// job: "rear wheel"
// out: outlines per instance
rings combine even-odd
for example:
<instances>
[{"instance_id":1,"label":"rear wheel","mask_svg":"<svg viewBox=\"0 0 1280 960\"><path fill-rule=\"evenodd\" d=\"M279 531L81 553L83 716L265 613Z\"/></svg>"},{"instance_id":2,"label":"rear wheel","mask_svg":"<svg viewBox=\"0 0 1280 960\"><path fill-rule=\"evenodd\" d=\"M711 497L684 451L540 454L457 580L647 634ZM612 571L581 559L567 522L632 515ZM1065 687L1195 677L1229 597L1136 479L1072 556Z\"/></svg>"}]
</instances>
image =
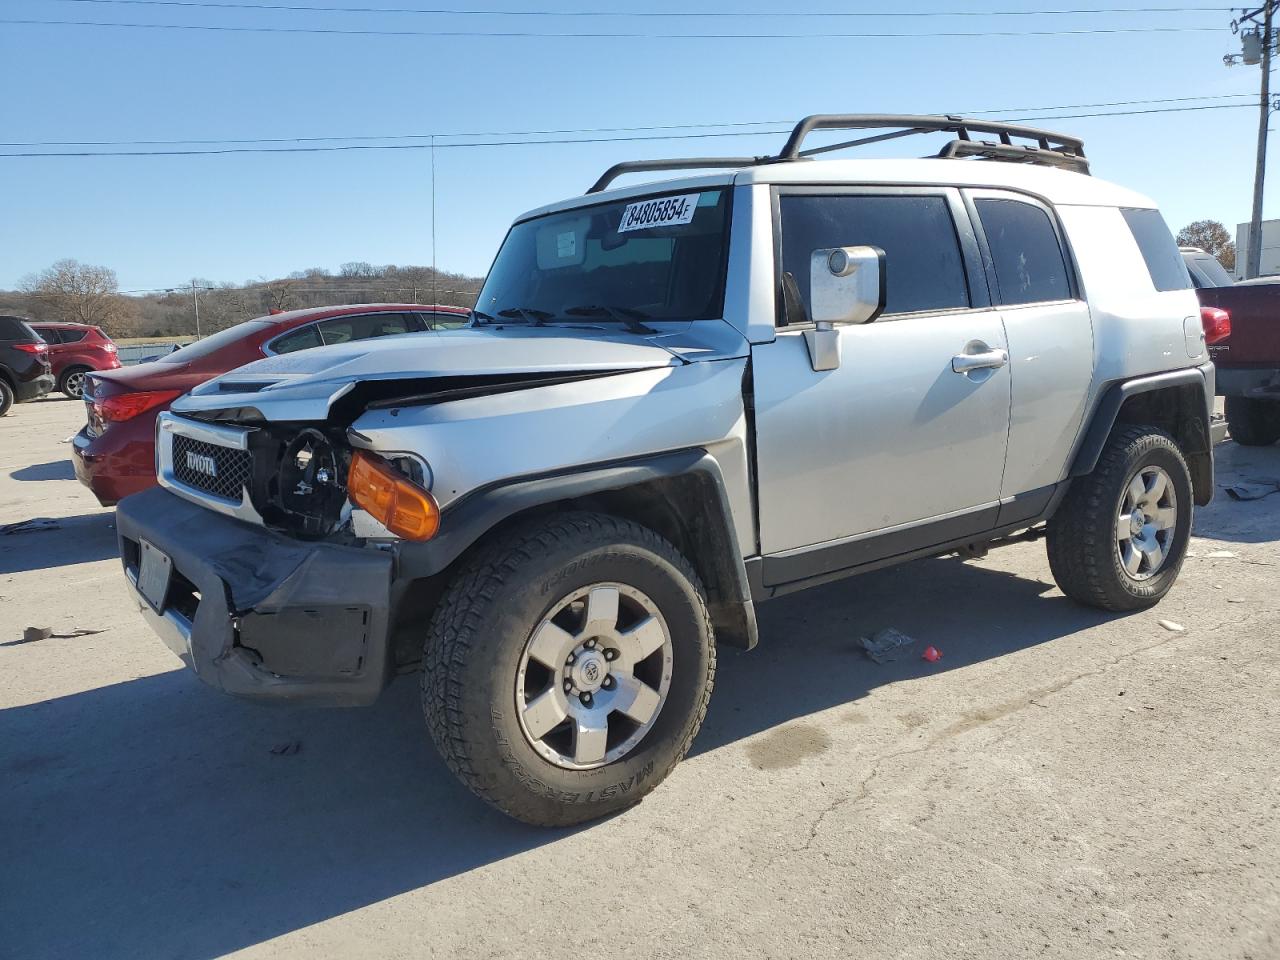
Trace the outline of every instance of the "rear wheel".
<instances>
[{"instance_id":1,"label":"rear wheel","mask_svg":"<svg viewBox=\"0 0 1280 960\"><path fill-rule=\"evenodd\" d=\"M536 825L572 825L629 807L660 783L686 752L703 719L712 688L715 654L703 590L688 561L667 541L638 524L601 514L569 513L520 528L486 548L458 576L437 608L426 643L423 689L424 712L435 743L451 769L477 795L517 819Z\"/></svg>"},{"instance_id":2,"label":"rear wheel","mask_svg":"<svg viewBox=\"0 0 1280 960\"><path fill-rule=\"evenodd\" d=\"M1188 468L1173 438L1153 426L1119 426L1108 442L1092 474L1074 480L1069 492L1047 527L1048 556L1055 581L1065 594L1080 603L1112 611L1129 611L1153 606L1169 591L1177 577L1189 542L1192 514L1192 488Z\"/></svg>"},{"instance_id":3,"label":"rear wheel","mask_svg":"<svg viewBox=\"0 0 1280 960\"><path fill-rule=\"evenodd\" d=\"M14 404L16 397L13 387L4 379L0 376L0 418L8 413Z\"/></svg>"},{"instance_id":4,"label":"rear wheel","mask_svg":"<svg viewBox=\"0 0 1280 960\"><path fill-rule=\"evenodd\" d=\"M68 398L81 400L85 383L85 377L89 370L83 367L73 367L63 372L59 379L58 387Z\"/></svg>"},{"instance_id":5,"label":"rear wheel","mask_svg":"<svg viewBox=\"0 0 1280 960\"><path fill-rule=\"evenodd\" d=\"M1225 398L1225 413L1230 437L1242 446L1268 446L1280 439L1280 402L1233 396Z\"/></svg>"}]
</instances>

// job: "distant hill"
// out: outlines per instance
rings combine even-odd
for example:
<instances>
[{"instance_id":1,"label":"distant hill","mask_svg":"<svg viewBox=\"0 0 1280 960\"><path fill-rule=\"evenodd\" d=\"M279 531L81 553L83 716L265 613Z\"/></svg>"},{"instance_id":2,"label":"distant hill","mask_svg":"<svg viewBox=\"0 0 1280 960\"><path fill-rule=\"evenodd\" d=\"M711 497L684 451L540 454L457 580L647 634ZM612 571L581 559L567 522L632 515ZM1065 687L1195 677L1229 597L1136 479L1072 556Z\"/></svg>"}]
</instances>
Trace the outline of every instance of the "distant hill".
<instances>
[{"instance_id":1,"label":"distant hill","mask_svg":"<svg viewBox=\"0 0 1280 960\"><path fill-rule=\"evenodd\" d=\"M240 284L195 280L200 316L200 334L206 335L239 322L279 310L339 304L382 302L436 303L472 307L482 282L481 278L437 271L425 266L378 266L362 262L344 263L335 273L321 267L296 272L285 278L253 280ZM119 294L118 317L108 324L108 332L115 337L169 337L196 334L190 285L146 294ZM55 319L46 305L22 291L0 291L0 314L13 314L48 320Z\"/></svg>"}]
</instances>

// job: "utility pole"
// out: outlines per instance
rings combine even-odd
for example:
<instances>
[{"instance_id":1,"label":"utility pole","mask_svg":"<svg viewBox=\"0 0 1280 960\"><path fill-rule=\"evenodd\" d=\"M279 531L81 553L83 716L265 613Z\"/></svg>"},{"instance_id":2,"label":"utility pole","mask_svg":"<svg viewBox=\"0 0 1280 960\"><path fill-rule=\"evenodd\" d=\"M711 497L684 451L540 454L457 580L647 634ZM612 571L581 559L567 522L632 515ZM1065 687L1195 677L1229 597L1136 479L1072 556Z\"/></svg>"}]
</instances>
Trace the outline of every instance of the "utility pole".
<instances>
[{"instance_id":1,"label":"utility pole","mask_svg":"<svg viewBox=\"0 0 1280 960\"><path fill-rule=\"evenodd\" d=\"M1248 237L1248 248L1245 266L1245 279L1257 278L1261 271L1263 205L1269 118L1272 107L1270 93L1270 75L1274 41L1273 20L1277 0L1264 0L1263 7L1245 11L1231 24L1233 32L1239 32L1240 25L1246 23L1254 25L1241 34L1242 54L1223 57L1228 67L1240 61L1249 65L1261 63L1260 109L1252 209Z\"/></svg>"},{"instance_id":2,"label":"utility pole","mask_svg":"<svg viewBox=\"0 0 1280 960\"><path fill-rule=\"evenodd\" d=\"M195 279L191 280L191 288L193 304L196 338L200 340L200 326L197 288Z\"/></svg>"},{"instance_id":3,"label":"utility pole","mask_svg":"<svg viewBox=\"0 0 1280 960\"><path fill-rule=\"evenodd\" d=\"M1262 72L1259 126L1252 212L1249 234L1249 244L1246 279L1256 278L1261 270L1263 198L1270 106L1269 82L1272 52L1272 28L1275 0L1265 0L1261 66Z\"/></svg>"}]
</instances>

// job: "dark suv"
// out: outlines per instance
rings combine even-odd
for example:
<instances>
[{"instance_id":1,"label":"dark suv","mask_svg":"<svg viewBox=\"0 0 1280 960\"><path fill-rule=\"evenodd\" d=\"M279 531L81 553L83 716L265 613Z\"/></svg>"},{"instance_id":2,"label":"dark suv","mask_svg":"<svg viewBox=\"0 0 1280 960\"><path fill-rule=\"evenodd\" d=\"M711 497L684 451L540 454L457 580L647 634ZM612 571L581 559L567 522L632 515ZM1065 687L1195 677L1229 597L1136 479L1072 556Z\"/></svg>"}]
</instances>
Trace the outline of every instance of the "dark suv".
<instances>
[{"instance_id":1,"label":"dark suv","mask_svg":"<svg viewBox=\"0 0 1280 960\"><path fill-rule=\"evenodd\" d=\"M43 397L54 385L48 354L48 345L21 317L0 316L0 416L7 414L14 403Z\"/></svg>"}]
</instances>

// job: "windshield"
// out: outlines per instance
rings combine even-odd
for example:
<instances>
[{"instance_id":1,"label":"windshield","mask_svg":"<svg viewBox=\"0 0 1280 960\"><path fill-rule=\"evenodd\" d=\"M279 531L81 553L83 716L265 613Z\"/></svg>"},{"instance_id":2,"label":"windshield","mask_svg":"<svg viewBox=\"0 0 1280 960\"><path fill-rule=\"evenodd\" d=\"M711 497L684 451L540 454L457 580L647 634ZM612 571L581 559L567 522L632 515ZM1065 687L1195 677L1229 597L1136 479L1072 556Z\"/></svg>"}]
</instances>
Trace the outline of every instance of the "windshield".
<instances>
[{"instance_id":1,"label":"windshield","mask_svg":"<svg viewBox=\"0 0 1280 960\"><path fill-rule=\"evenodd\" d=\"M509 233L479 295L476 308L479 319L534 323L589 318L590 322L712 319L722 316L727 242L728 191L716 189L684 194L665 194L571 210L515 224Z\"/></svg>"},{"instance_id":2,"label":"windshield","mask_svg":"<svg viewBox=\"0 0 1280 960\"><path fill-rule=\"evenodd\" d=\"M273 326L272 320L250 320L220 331L159 358L157 362L178 364L197 361L227 345L253 334Z\"/></svg>"}]
</instances>

